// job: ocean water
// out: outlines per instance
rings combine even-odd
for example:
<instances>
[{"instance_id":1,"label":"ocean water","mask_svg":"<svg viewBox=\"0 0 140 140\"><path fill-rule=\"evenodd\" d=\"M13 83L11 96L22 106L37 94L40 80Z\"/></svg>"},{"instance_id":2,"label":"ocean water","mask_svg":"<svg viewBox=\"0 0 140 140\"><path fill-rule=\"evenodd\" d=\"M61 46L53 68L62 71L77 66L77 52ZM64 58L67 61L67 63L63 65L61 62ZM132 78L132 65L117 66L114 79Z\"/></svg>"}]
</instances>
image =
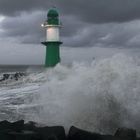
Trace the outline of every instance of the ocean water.
<instances>
[{"instance_id":1,"label":"ocean water","mask_svg":"<svg viewBox=\"0 0 140 140\"><path fill-rule=\"evenodd\" d=\"M70 65L58 64L55 68L51 68L47 69L41 66L8 66L4 66L0 68L0 77L4 73L12 73L21 71L26 73L26 76L21 77L18 81L11 79L5 81L0 83L0 121L6 119L10 121L15 121L20 119L24 119L26 121L35 121L40 124L47 125L63 125L67 131L72 124L80 128L96 132L113 134L118 127L128 127L136 129L139 134L140 130L139 120L140 116L140 62L138 58L136 59L131 56L123 54L116 54L110 57L98 60L94 59L91 63L81 62L74 62Z\"/></svg>"}]
</instances>

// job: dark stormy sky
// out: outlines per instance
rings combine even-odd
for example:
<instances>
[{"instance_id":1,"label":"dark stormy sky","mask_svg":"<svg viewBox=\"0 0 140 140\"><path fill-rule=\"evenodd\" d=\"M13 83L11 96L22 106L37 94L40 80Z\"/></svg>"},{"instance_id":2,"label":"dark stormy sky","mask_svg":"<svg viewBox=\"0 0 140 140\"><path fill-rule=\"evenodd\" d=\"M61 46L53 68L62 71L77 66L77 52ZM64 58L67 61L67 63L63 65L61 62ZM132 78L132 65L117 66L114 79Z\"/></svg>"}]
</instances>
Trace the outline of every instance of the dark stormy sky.
<instances>
[{"instance_id":1,"label":"dark stormy sky","mask_svg":"<svg viewBox=\"0 0 140 140\"><path fill-rule=\"evenodd\" d=\"M37 49L42 46L39 43L45 39L45 34L44 30L39 26L46 18L47 12L50 7L56 6L60 14L60 18L63 24L63 28L61 30L61 38L64 43L63 46L76 47L97 47L120 48L127 49L140 47L140 0L11 0L13 1L5 0L0 0L0 45L1 51L0 56L1 58L0 64L2 61L8 63L9 59L13 58L13 62L20 58L19 64L22 60L24 64L29 58L31 62L37 59L33 59L39 54L42 55L45 49ZM3 60L1 59L5 59L5 54L12 57L6 58L8 60Z\"/></svg>"}]
</instances>

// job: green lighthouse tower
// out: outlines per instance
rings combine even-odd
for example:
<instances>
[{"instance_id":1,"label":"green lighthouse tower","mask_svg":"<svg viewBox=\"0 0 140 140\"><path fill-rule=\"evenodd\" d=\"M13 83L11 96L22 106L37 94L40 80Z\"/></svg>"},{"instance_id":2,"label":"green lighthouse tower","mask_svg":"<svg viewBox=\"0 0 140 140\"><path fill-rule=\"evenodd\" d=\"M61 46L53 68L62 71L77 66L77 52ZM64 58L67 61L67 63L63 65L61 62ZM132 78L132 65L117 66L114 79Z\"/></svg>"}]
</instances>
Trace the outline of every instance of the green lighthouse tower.
<instances>
[{"instance_id":1,"label":"green lighthouse tower","mask_svg":"<svg viewBox=\"0 0 140 140\"><path fill-rule=\"evenodd\" d=\"M45 63L45 67L52 67L56 65L56 64L60 62L60 54L59 50L60 51L59 47L62 42L60 41L59 34L59 30L61 26L59 19L59 15L56 9L57 8L51 8L48 12L47 16L47 20L41 25L44 29L45 27L46 33L46 41L41 43L46 46L46 54Z\"/></svg>"}]
</instances>

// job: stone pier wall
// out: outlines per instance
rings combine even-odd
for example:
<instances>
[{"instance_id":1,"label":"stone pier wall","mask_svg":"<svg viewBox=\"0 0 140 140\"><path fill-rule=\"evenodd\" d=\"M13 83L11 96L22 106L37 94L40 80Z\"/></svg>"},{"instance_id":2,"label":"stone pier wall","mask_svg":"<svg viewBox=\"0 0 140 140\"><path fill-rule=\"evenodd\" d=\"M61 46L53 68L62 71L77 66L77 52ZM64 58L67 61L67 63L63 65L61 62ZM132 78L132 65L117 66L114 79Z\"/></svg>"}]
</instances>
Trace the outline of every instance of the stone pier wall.
<instances>
[{"instance_id":1,"label":"stone pier wall","mask_svg":"<svg viewBox=\"0 0 140 140\"><path fill-rule=\"evenodd\" d=\"M140 140L140 138L137 138L136 134L136 130L128 128L118 128L115 133L114 135L104 135L97 133L93 132L89 132L78 128L74 126L71 127L67 136L65 133L65 131L63 126L53 126L49 127L49 126L42 127L38 127L35 122L32 122L24 123L24 120L20 120L16 122L12 122L12 123L5 120L0 122L0 140Z\"/></svg>"}]
</instances>

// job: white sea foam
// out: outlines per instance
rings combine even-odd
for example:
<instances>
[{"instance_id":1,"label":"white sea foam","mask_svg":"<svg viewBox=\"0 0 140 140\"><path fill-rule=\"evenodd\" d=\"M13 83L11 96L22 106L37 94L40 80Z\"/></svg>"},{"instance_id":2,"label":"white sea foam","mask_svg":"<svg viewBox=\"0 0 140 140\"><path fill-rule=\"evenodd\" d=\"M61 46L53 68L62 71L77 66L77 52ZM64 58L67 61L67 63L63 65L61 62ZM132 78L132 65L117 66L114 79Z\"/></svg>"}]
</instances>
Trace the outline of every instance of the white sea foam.
<instances>
[{"instance_id":1,"label":"white sea foam","mask_svg":"<svg viewBox=\"0 0 140 140\"><path fill-rule=\"evenodd\" d=\"M34 104L40 106L36 112L29 111L31 112L26 116L26 120L32 120L49 125L64 125L67 130L71 125L74 125L87 130L100 132L107 133L111 133L115 131L117 127L125 126L135 128L139 131L140 127L138 124L140 115L140 67L137 62L137 61L130 57L123 54L117 54L112 57L98 61L94 60L91 64L79 63L73 63L73 65L69 67L62 65L58 64L55 68L49 69L38 75L39 79L45 77L47 78L43 81L43 85L39 89L37 98L35 98L31 104Z\"/></svg>"},{"instance_id":2,"label":"white sea foam","mask_svg":"<svg viewBox=\"0 0 140 140\"><path fill-rule=\"evenodd\" d=\"M23 77L17 81L6 81L6 83L2 83L0 90L0 120L6 119L14 121L20 119L36 121L42 124L47 125L64 125L67 131L71 125L77 126L83 129L105 133L112 133L119 127L124 126L133 128L140 132L139 120L140 116L140 69L139 60L124 54L117 54L113 56L105 59L92 60L94 61L90 64L85 62L75 62L71 65L67 66L67 65L58 64L56 67L48 69L42 69L38 71L30 68L27 71L27 75Z\"/></svg>"}]
</instances>

